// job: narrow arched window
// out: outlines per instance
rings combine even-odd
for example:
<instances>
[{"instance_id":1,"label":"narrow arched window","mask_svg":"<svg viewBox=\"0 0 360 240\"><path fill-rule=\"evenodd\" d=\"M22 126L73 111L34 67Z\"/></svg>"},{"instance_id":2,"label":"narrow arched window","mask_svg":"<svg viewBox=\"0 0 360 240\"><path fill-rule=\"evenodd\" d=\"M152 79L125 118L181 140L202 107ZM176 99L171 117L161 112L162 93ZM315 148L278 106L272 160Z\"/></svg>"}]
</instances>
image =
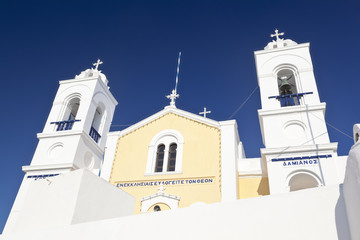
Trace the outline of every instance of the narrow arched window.
<instances>
[{"instance_id":1,"label":"narrow arched window","mask_svg":"<svg viewBox=\"0 0 360 240\"><path fill-rule=\"evenodd\" d=\"M91 136L96 143L98 143L98 142L101 137L100 133L99 135L101 121L102 119L102 111L100 107L98 107L95 112L91 127L89 135Z\"/></svg>"},{"instance_id":2,"label":"narrow arched window","mask_svg":"<svg viewBox=\"0 0 360 240\"><path fill-rule=\"evenodd\" d=\"M145 175L173 174L177 174L181 173L182 167L182 161L184 140L181 134L177 131L173 129L166 129L156 134L152 139L149 146L148 154L148 158Z\"/></svg>"},{"instance_id":3,"label":"narrow arched window","mask_svg":"<svg viewBox=\"0 0 360 240\"><path fill-rule=\"evenodd\" d=\"M177 144L175 143L171 143L173 144L170 144L169 150L168 163L168 167L167 171L175 171L176 158L177 148Z\"/></svg>"},{"instance_id":4,"label":"narrow arched window","mask_svg":"<svg viewBox=\"0 0 360 240\"><path fill-rule=\"evenodd\" d=\"M162 144L158 146L157 151L156 157L155 172L162 172L163 168L165 148L165 145Z\"/></svg>"}]
</instances>

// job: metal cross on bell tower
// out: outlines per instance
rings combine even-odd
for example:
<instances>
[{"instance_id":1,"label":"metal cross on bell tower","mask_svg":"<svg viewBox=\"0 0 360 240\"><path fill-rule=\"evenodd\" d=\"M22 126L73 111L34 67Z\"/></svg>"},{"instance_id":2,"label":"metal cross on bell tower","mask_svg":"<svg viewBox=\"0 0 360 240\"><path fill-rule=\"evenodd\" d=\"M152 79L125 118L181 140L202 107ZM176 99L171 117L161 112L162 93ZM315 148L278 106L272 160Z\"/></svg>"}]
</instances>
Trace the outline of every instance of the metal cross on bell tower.
<instances>
[{"instance_id":1,"label":"metal cross on bell tower","mask_svg":"<svg viewBox=\"0 0 360 240\"><path fill-rule=\"evenodd\" d=\"M271 34L270 37L276 37L276 41L282 40L284 39L279 38L279 36L283 36L284 34L284 32L280 33L279 34L278 29L275 29L275 34Z\"/></svg>"},{"instance_id":2,"label":"metal cross on bell tower","mask_svg":"<svg viewBox=\"0 0 360 240\"><path fill-rule=\"evenodd\" d=\"M98 59L96 63L93 63L94 67L95 65L95 70L98 70L99 65L104 63L99 59Z\"/></svg>"}]
</instances>

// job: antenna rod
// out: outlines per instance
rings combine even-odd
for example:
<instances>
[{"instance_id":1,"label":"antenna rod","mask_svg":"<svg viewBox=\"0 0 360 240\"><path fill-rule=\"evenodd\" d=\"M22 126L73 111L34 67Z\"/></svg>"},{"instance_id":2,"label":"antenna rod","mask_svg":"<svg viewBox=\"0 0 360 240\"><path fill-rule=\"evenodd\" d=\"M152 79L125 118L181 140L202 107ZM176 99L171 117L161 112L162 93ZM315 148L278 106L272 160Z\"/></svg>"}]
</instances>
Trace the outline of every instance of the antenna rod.
<instances>
[{"instance_id":1,"label":"antenna rod","mask_svg":"<svg viewBox=\"0 0 360 240\"><path fill-rule=\"evenodd\" d=\"M179 52L178 60L177 71L176 78L175 93L177 93L178 78L179 76L180 63L181 57L181 52Z\"/></svg>"}]
</instances>

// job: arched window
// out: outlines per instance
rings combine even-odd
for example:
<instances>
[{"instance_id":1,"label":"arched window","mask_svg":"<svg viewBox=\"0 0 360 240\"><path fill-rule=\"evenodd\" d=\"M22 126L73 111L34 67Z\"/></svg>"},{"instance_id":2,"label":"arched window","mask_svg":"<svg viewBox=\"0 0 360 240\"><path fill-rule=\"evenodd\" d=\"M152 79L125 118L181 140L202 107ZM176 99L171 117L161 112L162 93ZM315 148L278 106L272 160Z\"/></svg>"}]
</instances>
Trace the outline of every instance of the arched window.
<instances>
[{"instance_id":1,"label":"arched window","mask_svg":"<svg viewBox=\"0 0 360 240\"><path fill-rule=\"evenodd\" d=\"M160 174L181 173L182 163L182 159L183 145L184 143L182 135L177 131L172 129L168 129L160 132L154 136L150 143L149 147L148 158L145 175Z\"/></svg>"},{"instance_id":2,"label":"arched window","mask_svg":"<svg viewBox=\"0 0 360 240\"><path fill-rule=\"evenodd\" d=\"M290 191L295 191L304 189L317 187L321 185L316 176L313 176L313 174L302 172L301 172L294 175L290 178L289 183Z\"/></svg>"},{"instance_id":3,"label":"arched window","mask_svg":"<svg viewBox=\"0 0 360 240\"><path fill-rule=\"evenodd\" d=\"M175 171L176 161L176 157L177 145L176 143L172 143L172 145L171 143L169 148L168 163L168 168L167 170L168 172Z\"/></svg>"},{"instance_id":4,"label":"arched window","mask_svg":"<svg viewBox=\"0 0 360 240\"><path fill-rule=\"evenodd\" d=\"M162 172L163 168L164 160L164 155L165 145L162 144L158 146L157 151L156 157L155 172Z\"/></svg>"}]
</instances>

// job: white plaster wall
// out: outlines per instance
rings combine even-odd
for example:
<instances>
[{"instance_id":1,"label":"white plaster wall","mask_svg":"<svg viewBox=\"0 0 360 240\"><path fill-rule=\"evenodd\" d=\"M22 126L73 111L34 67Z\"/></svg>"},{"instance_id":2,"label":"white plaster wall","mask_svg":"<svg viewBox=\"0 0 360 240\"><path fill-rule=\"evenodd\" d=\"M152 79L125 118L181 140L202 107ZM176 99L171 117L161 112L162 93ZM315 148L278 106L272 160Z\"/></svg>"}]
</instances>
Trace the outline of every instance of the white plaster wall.
<instances>
[{"instance_id":1,"label":"white plaster wall","mask_svg":"<svg viewBox=\"0 0 360 240\"><path fill-rule=\"evenodd\" d=\"M53 164L70 163L74 162L75 155L78 149L79 141L81 137L81 132L79 132L75 135L69 135L64 131L59 134L58 136L54 137L54 136L42 138L42 136L39 140L39 144L38 144L32 160L31 165ZM53 155L50 150L54 146L58 144L62 145L61 150L60 149Z\"/></svg>"},{"instance_id":2,"label":"white plaster wall","mask_svg":"<svg viewBox=\"0 0 360 240\"><path fill-rule=\"evenodd\" d=\"M344 182L344 195L346 206L346 211L348 216L350 229L351 233L351 239L360 239L360 227L359 229L360 223L360 190L360 140L358 140L352 147L349 153L349 156L347 162L346 170L346 174ZM357 124L358 127L353 129L360 132L360 124ZM355 130L354 133L355 136Z\"/></svg>"},{"instance_id":3,"label":"white plaster wall","mask_svg":"<svg viewBox=\"0 0 360 240\"><path fill-rule=\"evenodd\" d=\"M79 170L45 179L33 180L29 181L28 189L22 200L22 206L17 215L16 221L12 223L12 228L5 233L34 231L42 229L65 226L77 223L124 216L133 214L135 203L135 198L113 186L109 183L86 170Z\"/></svg>"},{"instance_id":4,"label":"white plaster wall","mask_svg":"<svg viewBox=\"0 0 360 240\"><path fill-rule=\"evenodd\" d=\"M325 107L325 103L314 108L305 106L295 106L287 108L286 107L276 112L272 111L260 110L258 111L259 115L264 145L268 148L273 148L277 147L307 145L328 143L330 142L324 117Z\"/></svg>"},{"instance_id":5,"label":"white plaster wall","mask_svg":"<svg viewBox=\"0 0 360 240\"><path fill-rule=\"evenodd\" d=\"M21 212L21 210L24 204L26 195L28 191L30 183L31 180L26 178L28 177L25 175L18 191L18 193L13 204L11 211L9 215L5 226L3 230L3 234L14 232L14 229L18 218Z\"/></svg>"},{"instance_id":6,"label":"white plaster wall","mask_svg":"<svg viewBox=\"0 0 360 240\"><path fill-rule=\"evenodd\" d=\"M205 205L198 205L171 211L165 211L86 223L22 234L1 236L0 239L14 240L21 239L35 240L50 239L83 239L92 240L105 239L109 240L116 239L197 239L228 239L244 239L261 240L265 239L294 240L317 240L321 239L332 240L350 240L343 199L338 185L313 189L309 189L275 196L269 196Z\"/></svg>"},{"instance_id":7,"label":"white plaster wall","mask_svg":"<svg viewBox=\"0 0 360 240\"><path fill-rule=\"evenodd\" d=\"M221 188L221 197L222 201L227 201L236 200L238 195L237 192L238 187L237 186L237 165L238 157L237 159L238 153L238 145L237 126L235 120L225 121L219 122L221 127Z\"/></svg>"},{"instance_id":8,"label":"white plaster wall","mask_svg":"<svg viewBox=\"0 0 360 240\"><path fill-rule=\"evenodd\" d=\"M340 184L341 183L345 182L344 181L346 169L347 162L348 156L338 156L336 162L336 166L338 174Z\"/></svg>"},{"instance_id":9,"label":"white plaster wall","mask_svg":"<svg viewBox=\"0 0 360 240\"><path fill-rule=\"evenodd\" d=\"M340 167L336 164L337 158L337 143L332 143L328 144L308 145L301 146L269 149L270 148L261 149L262 156L266 159L269 181L270 193L273 194L285 193L290 191L288 183L292 175L298 172L306 172L312 174L318 180L320 186L325 185L337 185L342 183L341 174L344 170L338 168ZM333 155L329 158L318 158L316 164L289 165L283 166L289 161L272 161L272 159L298 157L315 156L313 155Z\"/></svg>"},{"instance_id":10,"label":"white plaster wall","mask_svg":"<svg viewBox=\"0 0 360 240\"><path fill-rule=\"evenodd\" d=\"M258 175L262 175L263 173L261 158L247 158L245 159L240 159L238 162L238 169L239 175L251 175L253 174Z\"/></svg>"},{"instance_id":11,"label":"white plaster wall","mask_svg":"<svg viewBox=\"0 0 360 240\"><path fill-rule=\"evenodd\" d=\"M104 161L102 166L101 173L100 177L106 180L107 181L109 181L113 164L114 159L116 151L117 145L117 140L118 142L120 132L116 131L118 132L111 132L107 134L106 149L105 147Z\"/></svg>"}]
</instances>

